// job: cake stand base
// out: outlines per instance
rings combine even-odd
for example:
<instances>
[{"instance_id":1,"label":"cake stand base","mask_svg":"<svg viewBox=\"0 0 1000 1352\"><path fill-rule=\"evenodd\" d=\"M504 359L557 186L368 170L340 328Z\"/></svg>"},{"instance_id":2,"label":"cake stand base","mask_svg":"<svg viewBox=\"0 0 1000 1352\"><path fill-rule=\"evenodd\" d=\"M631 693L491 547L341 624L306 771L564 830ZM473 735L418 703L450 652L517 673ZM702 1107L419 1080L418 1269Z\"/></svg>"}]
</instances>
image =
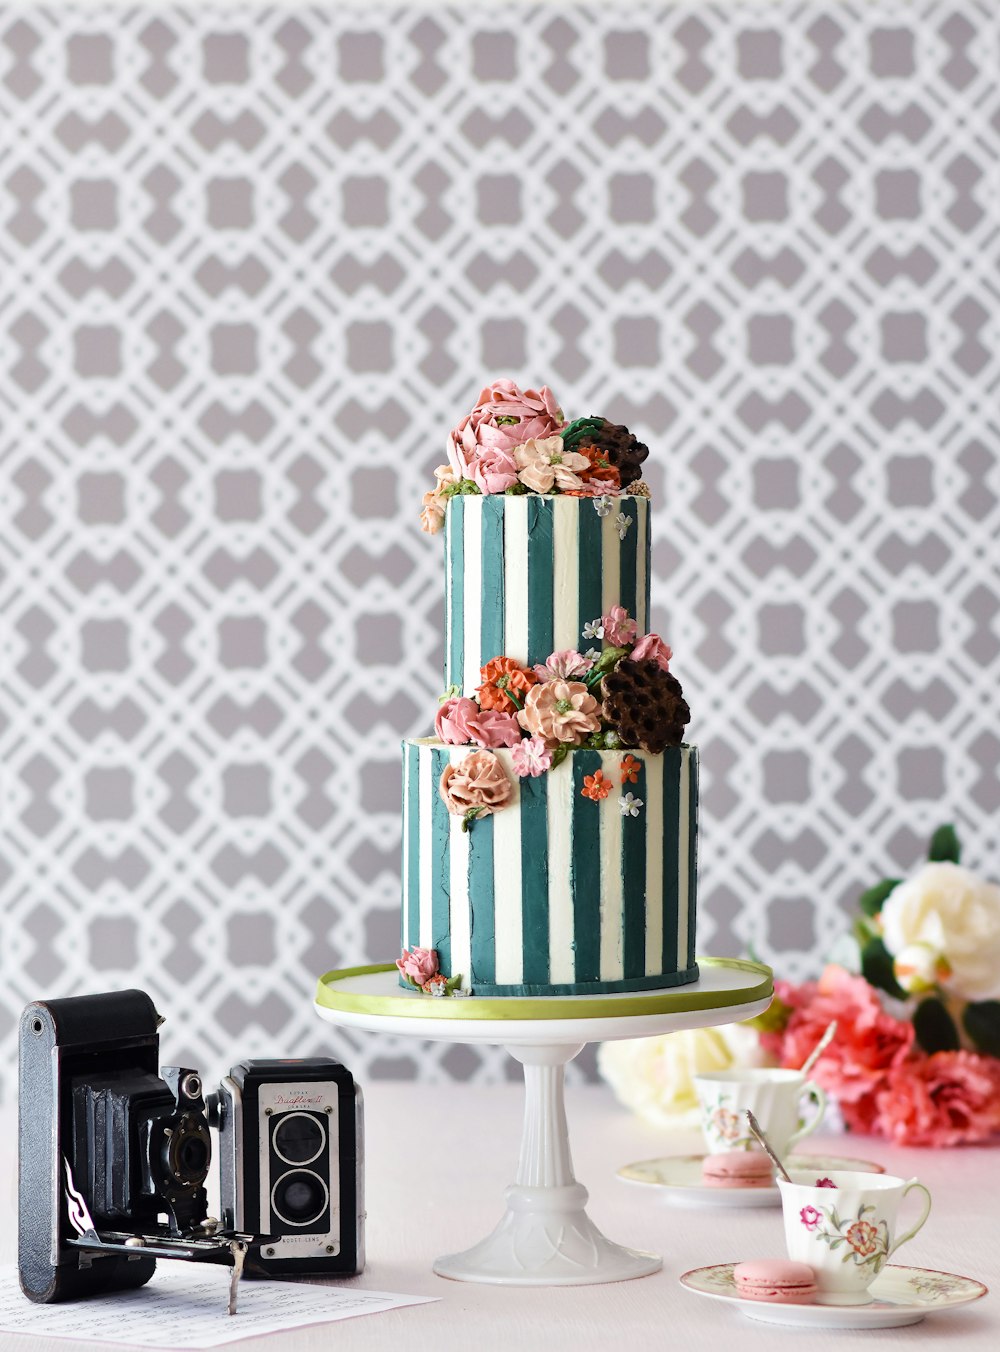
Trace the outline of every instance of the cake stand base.
<instances>
[{"instance_id":1,"label":"cake stand base","mask_svg":"<svg viewBox=\"0 0 1000 1352\"><path fill-rule=\"evenodd\" d=\"M436 1274L455 1280L508 1285L575 1285L618 1281L647 1275L662 1268L661 1257L623 1247L606 1238L586 1214L587 1190L573 1175L564 1098L564 1066L582 1050L583 1045L505 1046L506 1051L525 1066L525 1108L517 1181L505 1190L506 1212L492 1234L465 1252L439 1257L432 1266Z\"/></svg>"},{"instance_id":2,"label":"cake stand base","mask_svg":"<svg viewBox=\"0 0 1000 1352\"><path fill-rule=\"evenodd\" d=\"M612 1282L649 1275L663 1266L659 1256L623 1247L606 1238L586 1214L587 1189L574 1177L564 1099L564 1068L588 1042L654 1035L745 1020L765 1011L774 989L769 968L742 960L700 958L701 979L685 987L587 997L437 999L399 988L395 966L382 965L331 972L319 980L316 1005L318 1015L340 1026L438 1041L500 1045L524 1067L525 1098L523 1127L515 1181L505 1190L506 1211L492 1233L468 1250L436 1259L433 1272L454 1280L502 1285L551 1286Z\"/></svg>"}]
</instances>

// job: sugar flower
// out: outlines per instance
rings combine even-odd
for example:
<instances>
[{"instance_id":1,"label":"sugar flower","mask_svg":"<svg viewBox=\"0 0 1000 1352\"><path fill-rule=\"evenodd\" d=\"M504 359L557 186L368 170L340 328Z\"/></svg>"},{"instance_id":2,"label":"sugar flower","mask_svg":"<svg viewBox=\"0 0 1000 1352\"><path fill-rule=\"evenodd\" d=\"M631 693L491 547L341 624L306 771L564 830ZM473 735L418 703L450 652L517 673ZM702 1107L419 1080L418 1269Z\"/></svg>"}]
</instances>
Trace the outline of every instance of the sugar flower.
<instances>
[{"instance_id":1,"label":"sugar flower","mask_svg":"<svg viewBox=\"0 0 1000 1352\"><path fill-rule=\"evenodd\" d=\"M530 734L541 738L551 746L560 743L579 746L593 733L600 729L600 705L583 683L557 679L532 686L526 695L524 708L516 715L522 727Z\"/></svg>"},{"instance_id":2,"label":"sugar flower","mask_svg":"<svg viewBox=\"0 0 1000 1352\"><path fill-rule=\"evenodd\" d=\"M602 631L602 636L606 643L616 647L626 647L631 645L635 640L637 629L636 621L630 617L624 607L619 605L611 608L601 619ZM584 637L590 637L584 630Z\"/></svg>"},{"instance_id":3,"label":"sugar flower","mask_svg":"<svg viewBox=\"0 0 1000 1352\"><path fill-rule=\"evenodd\" d=\"M493 456L491 474L497 473L497 462L493 453L507 454L516 446L530 439L551 437L564 423L564 417L550 388L523 391L509 379L495 380L481 391L475 407L450 434L448 444L448 459L457 476L475 478L483 492L504 491L498 488L485 489L474 472L477 461Z\"/></svg>"},{"instance_id":4,"label":"sugar flower","mask_svg":"<svg viewBox=\"0 0 1000 1352\"><path fill-rule=\"evenodd\" d=\"M618 534L621 541L624 541L628 530L632 523L631 517L621 511L616 517L614 523Z\"/></svg>"},{"instance_id":5,"label":"sugar flower","mask_svg":"<svg viewBox=\"0 0 1000 1352\"><path fill-rule=\"evenodd\" d=\"M641 763L632 754L628 754L623 757L620 768L621 784L631 783L638 783L639 774L641 769Z\"/></svg>"},{"instance_id":6,"label":"sugar flower","mask_svg":"<svg viewBox=\"0 0 1000 1352\"><path fill-rule=\"evenodd\" d=\"M581 795L595 801L602 801L610 794L612 787L612 782L604 776L603 771L599 769L592 775L585 776L581 791Z\"/></svg>"},{"instance_id":7,"label":"sugar flower","mask_svg":"<svg viewBox=\"0 0 1000 1352\"><path fill-rule=\"evenodd\" d=\"M599 618L585 623L582 631L584 639L604 638L604 629L602 620Z\"/></svg>"},{"instance_id":8,"label":"sugar flower","mask_svg":"<svg viewBox=\"0 0 1000 1352\"><path fill-rule=\"evenodd\" d=\"M531 439L515 447L513 452L518 471L517 478L530 490L542 494L581 488L582 482L578 471L588 468L588 462L584 456L563 450L562 438L557 435L542 439Z\"/></svg>"},{"instance_id":9,"label":"sugar flower","mask_svg":"<svg viewBox=\"0 0 1000 1352\"><path fill-rule=\"evenodd\" d=\"M435 729L440 740L448 744L463 745L475 743L484 748L510 747L521 741L520 727L512 715L489 709L482 709L471 699L459 697L449 699L439 706L435 719Z\"/></svg>"},{"instance_id":10,"label":"sugar flower","mask_svg":"<svg viewBox=\"0 0 1000 1352\"><path fill-rule=\"evenodd\" d=\"M637 817L644 804L643 800L635 796L631 792L627 792L623 797L619 798L619 806L623 816Z\"/></svg>"},{"instance_id":11,"label":"sugar flower","mask_svg":"<svg viewBox=\"0 0 1000 1352\"><path fill-rule=\"evenodd\" d=\"M654 661L664 671L669 671L669 663L673 655L670 647L656 634L651 633L643 636L637 640L631 654L631 661Z\"/></svg>"},{"instance_id":12,"label":"sugar flower","mask_svg":"<svg viewBox=\"0 0 1000 1352\"><path fill-rule=\"evenodd\" d=\"M443 526L448 497L444 490L458 481L450 464L436 467L435 473L436 485L434 489L424 494L422 499L421 522L421 529L429 534L437 533Z\"/></svg>"},{"instance_id":13,"label":"sugar flower","mask_svg":"<svg viewBox=\"0 0 1000 1352\"><path fill-rule=\"evenodd\" d=\"M540 737L523 738L512 748L511 757L513 768L519 777L538 777L552 767L552 752Z\"/></svg>"},{"instance_id":14,"label":"sugar flower","mask_svg":"<svg viewBox=\"0 0 1000 1352\"><path fill-rule=\"evenodd\" d=\"M483 495L502 493L517 483L517 465L511 452L501 448L484 448L472 463L471 475Z\"/></svg>"},{"instance_id":15,"label":"sugar flower","mask_svg":"<svg viewBox=\"0 0 1000 1352\"><path fill-rule=\"evenodd\" d=\"M536 664L533 669L539 680L544 682L555 678L569 679L581 677L589 673L594 661L575 650L563 650L551 654L544 664Z\"/></svg>"},{"instance_id":16,"label":"sugar flower","mask_svg":"<svg viewBox=\"0 0 1000 1352\"><path fill-rule=\"evenodd\" d=\"M513 659L499 655L489 661L481 670L482 683L476 690L482 709L493 709L511 714L522 707L526 693L539 680L534 671L522 667Z\"/></svg>"},{"instance_id":17,"label":"sugar flower","mask_svg":"<svg viewBox=\"0 0 1000 1352\"><path fill-rule=\"evenodd\" d=\"M471 813L480 816L489 815L505 806L509 800L512 792L512 784L502 764L492 751L483 750L472 753L459 762L445 765L438 790L450 813L463 817Z\"/></svg>"},{"instance_id":18,"label":"sugar flower","mask_svg":"<svg viewBox=\"0 0 1000 1352\"><path fill-rule=\"evenodd\" d=\"M421 988L438 973L439 962L437 950L415 947L404 951L396 961L396 965L401 974L412 984Z\"/></svg>"}]
</instances>

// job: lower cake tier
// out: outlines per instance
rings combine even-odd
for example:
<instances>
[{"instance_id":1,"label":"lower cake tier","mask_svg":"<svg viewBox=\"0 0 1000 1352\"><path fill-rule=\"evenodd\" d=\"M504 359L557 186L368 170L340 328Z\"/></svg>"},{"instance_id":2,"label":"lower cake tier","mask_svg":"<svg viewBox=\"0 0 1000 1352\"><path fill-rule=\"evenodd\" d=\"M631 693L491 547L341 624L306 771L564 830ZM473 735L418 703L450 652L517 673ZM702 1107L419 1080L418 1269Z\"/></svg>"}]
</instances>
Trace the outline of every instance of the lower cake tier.
<instances>
[{"instance_id":1,"label":"lower cake tier","mask_svg":"<svg viewBox=\"0 0 1000 1352\"><path fill-rule=\"evenodd\" d=\"M537 996L641 990L690 983L698 979L695 951L698 779L696 748L683 746L655 756L641 751L573 750L560 765L537 777L517 778L509 749L492 751L510 780L511 794L502 808L468 822L450 812L439 788L447 766L457 766L477 748L447 746L433 738L404 742L402 948L436 949L442 974L460 977L463 991L484 995Z\"/></svg>"}]
</instances>

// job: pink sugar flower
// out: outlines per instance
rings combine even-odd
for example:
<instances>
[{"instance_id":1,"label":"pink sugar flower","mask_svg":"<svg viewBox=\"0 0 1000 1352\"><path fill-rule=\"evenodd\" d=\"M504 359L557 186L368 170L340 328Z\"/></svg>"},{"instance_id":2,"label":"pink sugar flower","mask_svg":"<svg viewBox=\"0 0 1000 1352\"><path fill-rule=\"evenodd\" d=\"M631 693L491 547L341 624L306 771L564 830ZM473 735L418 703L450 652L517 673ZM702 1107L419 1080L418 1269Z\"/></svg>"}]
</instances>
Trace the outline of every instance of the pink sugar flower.
<instances>
[{"instance_id":1,"label":"pink sugar flower","mask_svg":"<svg viewBox=\"0 0 1000 1352\"><path fill-rule=\"evenodd\" d=\"M547 658L545 663L535 665L534 670L540 682L556 679L570 679L582 677L590 671L594 661L575 650L562 650L553 653Z\"/></svg>"},{"instance_id":2,"label":"pink sugar flower","mask_svg":"<svg viewBox=\"0 0 1000 1352\"><path fill-rule=\"evenodd\" d=\"M404 951L396 961L397 968L404 977L408 978L416 985L422 988L438 973L438 955L436 950L416 947Z\"/></svg>"},{"instance_id":3,"label":"pink sugar flower","mask_svg":"<svg viewBox=\"0 0 1000 1352\"><path fill-rule=\"evenodd\" d=\"M483 495L502 493L517 482L518 474L517 466L512 454L501 448L484 448L473 457L470 466L471 475Z\"/></svg>"},{"instance_id":4,"label":"pink sugar flower","mask_svg":"<svg viewBox=\"0 0 1000 1352\"><path fill-rule=\"evenodd\" d=\"M603 637L606 643L616 647L629 646L634 642L637 630L636 621L630 617L623 606L614 606L602 617Z\"/></svg>"},{"instance_id":5,"label":"pink sugar flower","mask_svg":"<svg viewBox=\"0 0 1000 1352\"><path fill-rule=\"evenodd\" d=\"M534 736L520 741L518 745L513 747L511 755L512 765L519 777L539 777L552 766L552 752L541 737Z\"/></svg>"},{"instance_id":6,"label":"pink sugar flower","mask_svg":"<svg viewBox=\"0 0 1000 1352\"><path fill-rule=\"evenodd\" d=\"M504 746L514 746L522 740L520 726L513 715L493 710L483 710L473 700L463 697L453 697L440 705L435 718L435 731L442 742L455 745L466 745L474 743L484 748L493 749Z\"/></svg>"},{"instance_id":7,"label":"pink sugar flower","mask_svg":"<svg viewBox=\"0 0 1000 1352\"><path fill-rule=\"evenodd\" d=\"M651 633L638 638L630 656L632 661L654 661L661 670L669 672L669 663L672 657L672 650L658 635Z\"/></svg>"},{"instance_id":8,"label":"pink sugar flower","mask_svg":"<svg viewBox=\"0 0 1000 1352\"><path fill-rule=\"evenodd\" d=\"M550 437L564 425L565 419L551 390L544 386L539 390L522 390L508 378L494 381L481 391L475 407L450 434L448 444L448 458L458 477L476 477L473 471L476 461L488 452L509 453L515 447L530 439ZM482 492L504 491L501 487L486 490L480 482Z\"/></svg>"}]
</instances>

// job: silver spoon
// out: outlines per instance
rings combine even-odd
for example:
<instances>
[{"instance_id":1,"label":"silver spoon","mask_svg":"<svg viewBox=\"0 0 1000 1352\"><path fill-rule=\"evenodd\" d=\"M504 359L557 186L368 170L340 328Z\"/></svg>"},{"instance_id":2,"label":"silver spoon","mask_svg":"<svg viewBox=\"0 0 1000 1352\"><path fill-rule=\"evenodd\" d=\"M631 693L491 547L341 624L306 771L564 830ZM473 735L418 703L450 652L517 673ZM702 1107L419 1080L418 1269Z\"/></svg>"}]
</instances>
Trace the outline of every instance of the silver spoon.
<instances>
[{"instance_id":1,"label":"silver spoon","mask_svg":"<svg viewBox=\"0 0 1000 1352\"><path fill-rule=\"evenodd\" d=\"M816 1062L832 1041L837 1031L837 1021L833 1020L828 1025L820 1040L801 1067L801 1072L806 1078Z\"/></svg>"},{"instance_id":2,"label":"silver spoon","mask_svg":"<svg viewBox=\"0 0 1000 1352\"><path fill-rule=\"evenodd\" d=\"M785 1167L778 1157L762 1131L752 1111L746 1109L746 1117L751 1133L761 1146L772 1162L783 1179L791 1184L792 1180Z\"/></svg>"}]
</instances>

